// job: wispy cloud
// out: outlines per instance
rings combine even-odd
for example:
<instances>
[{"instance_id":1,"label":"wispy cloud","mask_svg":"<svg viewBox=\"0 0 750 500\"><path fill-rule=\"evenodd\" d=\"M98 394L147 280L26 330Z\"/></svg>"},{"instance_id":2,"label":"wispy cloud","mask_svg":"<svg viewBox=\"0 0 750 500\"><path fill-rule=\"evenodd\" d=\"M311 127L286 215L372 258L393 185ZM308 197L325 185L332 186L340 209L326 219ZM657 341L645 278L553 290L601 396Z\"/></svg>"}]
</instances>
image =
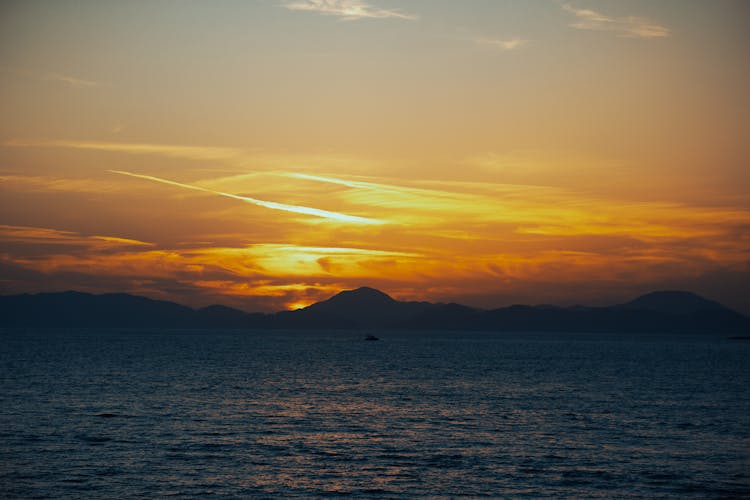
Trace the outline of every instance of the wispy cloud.
<instances>
[{"instance_id":1,"label":"wispy cloud","mask_svg":"<svg viewBox=\"0 0 750 500\"><path fill-rule=\"evenodd\" d=\"M405 186L386 179L382 182L373 182L328 176L288 173L288 177L343 186L351 189L336 194L339 198L358 206L378 207L378 213L389 213L388 220L402 222L414 231L418 228L429 233L430 237L437 236L445 228L467 227L467 220L485 229L502 225L514 226L513 231L518 235L530 234L563 236L598 235L625 236L647 241L707 237L721 235L728 228L715 226L711 221L722 220L729 227L746 223L749 215L746 211L734 209L689 208L678 204L650 202L629 202L597 199L563 189L543 188L525 186L484 184L481 191L475 185L467 192L459 192L451 182L449 190ZM458 232L458 239L467 239Z\"/></svg>"},{"instance_id":2,"label":"wispy cloud","mask_svg":"<svg viewBox=\"0 0 750 500\"><path fill-rule=\"evenodd\" d=\"M576 21L569 25L575 29L601 31L611 31L616 33L622 37L639 38L646 39L665 38L671 35L670 29L647 19L635 16L612 17L590 9L577 8L569 4L562 4L562 8L576 17Z\"/></svg>"},{"instance_id":3,"label":"wispy cloud","mask_svg":"<svg viewBox=\"0 0 750 500\"><path fill-rule=\"evenodd\" d=\"M279 203L214 190L194 185L182 183L152 176L132 173L124 171L110 170L110 172L160 183L213 194L246 202L266 208L322 218L330 221L357 224L382 224L383 221L309 207Z\"/></svg>"},{"instance_id":4,"label":"wispy cloud","mask_svg":"<svg viewBox=\"0 0 750 500\"><path fill-rule=\"evenodd\" d=\"M474 42L479 45L493 47L503 51L509 51L521 48L528 44L529 40L526 40L519 37L515 37L508 39L484 38L478 38L474 39Z\"/></svg>"},{"instance_id":5,"label":"wispy cloud","mask_svg":"<svg viewBox=\"0 0 750 500\"><path fill-rule=\"evenodd\" d=\"M61 140L10 139L2 142L2 146L24 148L61 148L110 152L115 153L141 155L150 155L198 161L214 161L224 163L228 166L241 168L244 173L250 164L254 168L267 171L276 168L287 168L291 163L301 168L317 171L324 167L329 168L345 168L350 171L368 171L377 166L378 162L359 157L330 152L320 153L309 152L303 153L293 153L266 151L255 148L241 148L206 146L201 145L193 146L170 144L111 142L107 141ZM215 172L215 167L211 164L210 170Z\"/></svg>"},{"instance_id":6,"label":"wispy cloud","mask_svg":"<svg viewBox=\"0 0 750 500\"><path fill-rule=\"evenodd\" d=\"M119 190L120 186L113 182L107 182L95 179L81 178L70 178L47 176L34 176L10 174L6 175L0 174L0 187L11 190L27 192L43 192L52 191L82 193L95 193L110 192Z\"/></svg>"},{"instance_id":7,"label":"wispy cloud","mask_svg":"<svg viewBox=\"0 0 750 500\"><path fill-rule=\"evenodd\" d=\"M5 146L18 147L52 147L93 150L135 154L155 154L167 157L200 160L226 160L239 159L243 157L243 151L238 149L206 146L189 146L154 144L125 143L80 141L67 141L63 140L55 141L41 141L9 140L4 143Z\"/></svg>"},{"instance_id":8,"label":"wispy cloud","mask_svg":"<svg viewBox=\"0 0 750 500\"><path fill-rule=\"evenodd\" d=\"M284 3L284 7L290 10L315 12L320 14L336 16L344 20L377 19L383 19L390 18L406 20L415 20L419 18L416 15L404 12L398 9L386 9L375 6L363 0L291 0Z\"/></svg>"},{"instance_id":9,"label":"wispy cloud","mask_svg":"<svg viewBox=\"0 0 750 500\"><path fill-rule=\"evenodd\" d=\"M148 246L153 246L152 243L131 239L112 236L102 236L98 235L88 236L75 232L41 227L6 225L0 225L0 241L29 244L62 245L75 245L95 248L99 249L115 247Z\"/></svg>"},{"instance_id":10,"label":"wispy cloud","mask_svg":"<svg viewBox=\"0 0 750 500\"><path fill-rule=\"evenodd\" d=\"M103 85L103 82L85 79L65 74L54 72L39 72L13 67L0 67L0 72L28 78L61 83L74 88L79 88L94 87Z\"/></svg>"},{"instance_id":11,"label":"wispy cloud","mask_svg":"<svg viewBox=\"0 0 750 500\"><path fill-rule=\"evenodd\" d=\"M87 80L75 77L69 75L65 75L57 73L48 73L50 74L43 75L42 79L52 81L60 82L75 88L93 87L98 86L102 84L101 82L91 80Z\"/></svg>"}]
</instances>

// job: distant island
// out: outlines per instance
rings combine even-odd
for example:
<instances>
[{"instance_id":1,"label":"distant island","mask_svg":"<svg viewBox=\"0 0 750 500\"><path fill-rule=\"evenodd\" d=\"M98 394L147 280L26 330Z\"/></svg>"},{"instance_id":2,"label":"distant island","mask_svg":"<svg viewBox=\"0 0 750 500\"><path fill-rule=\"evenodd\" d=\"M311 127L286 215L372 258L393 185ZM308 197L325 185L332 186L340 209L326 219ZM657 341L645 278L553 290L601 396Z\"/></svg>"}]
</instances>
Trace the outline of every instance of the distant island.
<instances>
[{"instance_id":1,"label":"distant island","mask_svg":"<svg viewBox=\"0 0 750 500\"><path fill-rule=\"evenodd\" d=\"M489 310L485 310L454 303L440 303L399 301L376 289L363 287L355 290L343 291L328 299L295 311L284 311L270 314L250 313L219 305L196 309L174 303L126 294L92 294L77 292L44 293L0 296L0 326L11 327L229 328L234 329L332 329L411 330L514 331L521 332L699 332L733 334L750 332L750 319L718 303L684 291L657 291L639 297L627 303L604 307L572 307L517 305Z\"/></svg>"}]
</instances>

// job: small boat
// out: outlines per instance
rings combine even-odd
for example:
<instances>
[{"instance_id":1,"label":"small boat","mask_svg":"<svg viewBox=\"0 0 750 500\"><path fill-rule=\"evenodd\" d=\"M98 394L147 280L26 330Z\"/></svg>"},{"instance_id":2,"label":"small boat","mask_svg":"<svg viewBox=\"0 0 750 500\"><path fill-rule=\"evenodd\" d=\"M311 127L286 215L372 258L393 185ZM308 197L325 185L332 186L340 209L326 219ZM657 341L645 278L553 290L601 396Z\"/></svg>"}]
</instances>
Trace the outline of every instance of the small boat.
<instances>
[{"instance_id":1,"label":"small boat","mask_svg":"<svg viewBox=\"0 0 750 500\"><path fill-rule=\"evenodd\" d=\"M367 335L364 340L369 341L378 341L379 339L379 338L373 335Z\"/></svg>"}]
</instances>

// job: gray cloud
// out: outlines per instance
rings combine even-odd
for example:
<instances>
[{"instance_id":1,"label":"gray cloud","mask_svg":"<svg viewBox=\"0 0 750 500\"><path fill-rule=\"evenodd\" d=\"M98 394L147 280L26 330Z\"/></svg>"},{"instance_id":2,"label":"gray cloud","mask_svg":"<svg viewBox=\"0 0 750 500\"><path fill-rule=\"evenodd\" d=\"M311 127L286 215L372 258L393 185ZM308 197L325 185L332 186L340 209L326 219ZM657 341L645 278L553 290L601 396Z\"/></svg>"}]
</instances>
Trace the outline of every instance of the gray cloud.
<instances>
[{"instance_id":1,"label":"gray cloud","mask_svg":"<svg viewBox=\"0 0 750 500\"><path fill-rule=\"evenodd\" d=\"M576 21L569 25L570 27L582 30L609 31L617 33L621 37L639 38L646 39L665 38L670 36L670 30L666 27L644 18L633 16L616 17L608 16L594 10L577 8L567 4L562 4L562 8L576 17Z\"/></svg>"},{"instance_id":2,"label":"gray cloud","mask_svg":"<svg viewBox=\"0 0 750 500\"><path fill-rule=\"evenodd\" d=\"M284 7L290 10L314 12L326 15L336 16L344 20L377 19L385 19L389 18L405 20L416 20L418 16L395 9L386 9L375 6L363 0L291 0L284 3Z\"/></svg>"}]
</instances>

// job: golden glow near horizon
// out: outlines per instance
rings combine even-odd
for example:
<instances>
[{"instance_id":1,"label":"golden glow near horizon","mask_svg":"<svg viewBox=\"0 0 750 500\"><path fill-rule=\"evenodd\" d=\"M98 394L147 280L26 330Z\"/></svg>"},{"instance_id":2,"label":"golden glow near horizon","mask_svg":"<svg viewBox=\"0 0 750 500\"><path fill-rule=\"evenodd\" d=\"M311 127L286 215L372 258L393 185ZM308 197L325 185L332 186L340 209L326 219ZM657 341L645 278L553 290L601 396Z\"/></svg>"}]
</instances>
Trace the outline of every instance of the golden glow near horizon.
<instances>
[{"instance_id":1,"label":"golden glow near horizon","mask_svg":"<svg viewBox=\"0 0 750 500\"><path fill-rule=\"evenodd\" d=\"M376 286L400 299L454 301L487 307L515 303L612 303L654 289L689 289L750 313L750 143L745 135L750 116L749 37L743 23L750 9L733 1L706 2L686 11L679 2L564 2L526 1L478 4L436 1L311 2L306 0L235 3L223 10L205 4L46 1L29 3L18 0L0 6L0 267L0 294L73 289L96 292L127 291L194 305L223 303L248 310L296 309L358 285ZM138 34L123 28L137 24Z\"/></svg>"}]
</instances>

